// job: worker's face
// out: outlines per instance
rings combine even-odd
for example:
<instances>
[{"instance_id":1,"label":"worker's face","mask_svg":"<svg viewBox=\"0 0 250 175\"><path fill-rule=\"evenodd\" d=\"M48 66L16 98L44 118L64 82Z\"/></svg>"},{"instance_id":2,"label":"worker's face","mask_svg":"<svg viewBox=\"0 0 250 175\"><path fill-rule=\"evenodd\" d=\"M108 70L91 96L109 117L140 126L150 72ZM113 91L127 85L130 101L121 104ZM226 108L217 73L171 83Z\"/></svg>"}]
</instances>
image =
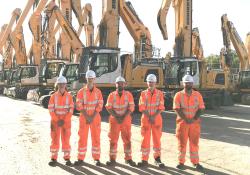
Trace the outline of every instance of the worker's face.
<instances>
[{"instance_id":1,"label":"worker's face","mask_svg":"<svg viewBox=\"0 0 250 175\"><path fill-rule=\"evenodd\" d=\"M126 85L126 83L124 82L117 82L116 85L116 89L119 91L125 90L124 89Z\"/></svg>"},{"instance_id":2,"label":"worker's face","mask_svg":"<svg viewBox=\"0 0 250 175\"><path fill-rule=\"evenodd\" d=\"M156 84L156 82L147 82L148 88L152 90L155 88Z\"/></svg>"},{"instance_id":3,"label":"worker's face","mask_svg":"<svg viewBox=\"0 0 250 175\"><path fill-rule=\"evenodd\" d=\"M63 93L66 89L66 83L58 83L57 86L58 86L58 90Z\"/></svg>"},{"instance_id":4,"label":"worker's face","mask_svg":"<svg viewBox=\"0 0 250 175\"><path fill-rule=\"evenodd\" d=\"M191 82L185 82L184 84L184 88L187 90L191 90L193 86L193 83Z\"/></svg>"},{"instance_id":5,"label":"worker's face","mask_svg":"<svg viewBox=\"0 0 250 175\"><path fill-rule=\"evenodd\" d=\"M94 84L94 82L95 78L87 78L87 84Z\"/></svg>"}]
</instances>

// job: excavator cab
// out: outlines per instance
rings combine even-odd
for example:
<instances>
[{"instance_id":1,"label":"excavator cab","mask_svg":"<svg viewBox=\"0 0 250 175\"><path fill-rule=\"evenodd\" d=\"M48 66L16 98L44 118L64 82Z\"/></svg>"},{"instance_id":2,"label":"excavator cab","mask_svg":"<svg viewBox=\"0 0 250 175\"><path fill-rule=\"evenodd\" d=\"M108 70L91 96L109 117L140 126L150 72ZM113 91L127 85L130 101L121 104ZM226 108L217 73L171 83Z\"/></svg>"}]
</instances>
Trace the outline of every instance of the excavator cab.
<instances>
[{"instance_id":1,"label":"excavator cab","mask_svg":"<svg viewBox=\"0 0 250 175\"><path fill-rule=\"evenodd\" d=\"M26 99L27 94L30 89L29 86L36 85L39 83L38 74L38 66L36 65L19 65L14 69L12 69L10 74L6 89L7 93L6 95L12 96L16 98Z\"/></svg>"},{"instance_id":2,"label":"excavator cab","mask_svg":"<svg viewBox=\"0 0 250 175\"><path fill-rule=\"evenodd\" d=\"M10 73L10 69L3 69L0 73L0 94L3 94L4 88L7 83L7 79L8 79Z\"/></svg>"},{"instance_id":3,"label":"excavator cab","mask_svg":"<svg viewBox=\"0 0 250 175\"><path fill-rule=\"evenodd\" d=\"M85 74L88 69L95 71L97 77L96 78L96 82L97 84L101 83L105 83L112 84L115 82L115 78L120 75L121 75L121 59L120 61L119 56L120 52L119 49L110 48L94 47L86 47L85 49L84 47L83 59L80 60L80 65L79 70L80 78L81 82L84 82L85 78Z\"/></svg>"},{"instance_id":4,"label":"excavator cab","mask_svg":"<svg viewBox=\"0 0 250 175\"><path fill-rule=\"evenodd\" d=\"M241 103L243 104L250 105L250 70L243 70L245 71L240 71L239 74L238 84L239 90L241 94Z\"/></svg>"},{"instance_id":5,"label":"excavator cab","mask_svg":"<svg viewBox=\"0 0 250 175\"><path fill-rule=\"evenodd\" d=\"M78 81L79 79L79 64L75 63L68 63L70 64L65 64L62 69L61 68L60 75L61 75L65 76L67 79L67 81L69 84L75 81Z\"/></svg>"},{"instance_id":6,"label":"excavator cab","mask_svg":"<svg viewBox=\"0 0 250 175\"><path fill-rule=\"evenodd\" d=\"M238 84L239 82L239 87L241 90L246 89L250 89L250 70L245 70L247 71L240 71L239 74L239 79Z\"/></svg>"},{"instance_id":7,"label":"excavator cab","mask_svg":"<svg viewBox=\"0 0 250 175\"><path fill-rule=\"evenodd\" d=\"M7 78L3 93L5 95L9 96L11 95L9 89L11 86L14 86L14 83L17 78L17 69L12 68L12 69L9 70L9 76Z\"/></svg>"},{"instance_id":8,"label":"excavator cab","mask_svg":"<svg viewBox=\"0 0 250 175\"><path fill-rule=\"evenodd\" d=\"M46 60L48 59L43 59L41 62L40 68L39 79L40 83L43 83L48 84L53 86L56 81L56 80L59 75L61 68L69 61L55 59L53 60L54 59Z\"/></svg>"},{"instance_id":9,"label":"excavator cab","mask_svg":"<svg viewBox=\"0 0 250 175\"><path fill-rule=\"evenodd\" d=\"M199 74L200 72L199 67L199 63L197 59L193 57L189 58L185 58L173 57L169 59L167 64L166 65L165 80L165 84L166 86L171 88L172 87L181 86L182 84L182 77L187 74L191 75L194 79L194 86L199 86Z\"/></svg>"}]
</instances>

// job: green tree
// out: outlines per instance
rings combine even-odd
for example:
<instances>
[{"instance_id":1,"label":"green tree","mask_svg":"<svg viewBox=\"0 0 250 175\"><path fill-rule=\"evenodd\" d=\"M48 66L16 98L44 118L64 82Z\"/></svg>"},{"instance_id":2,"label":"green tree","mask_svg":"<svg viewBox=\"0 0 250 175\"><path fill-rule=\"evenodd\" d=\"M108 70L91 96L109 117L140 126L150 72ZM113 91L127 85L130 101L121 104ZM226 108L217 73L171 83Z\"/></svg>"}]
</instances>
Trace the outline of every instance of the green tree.
<instances>
[{"instance_id":1,"label":"green tree","mask_svg":"<svg viewBox=\"0 0 250 175\"><path fill-rule=\"evenodd\" d=\"M208 68L215 69L219 69L220 67L220 56L215 54L212 54L205 58L206 61L208 66L210 67Z\"/></svg>"},{"instance_id":2,"label":"green tree","mask_svg":"<svg viewBox=\"0 0 250 175\"><path fill-rule=\"evenodd\" d=\"M220 67L220 55L212 54L210 55L209 56L205 58L209 67L209 68L214 69L219 69ZM239 65L239 58L235 50L232 50L231 52L232 56L231 67L233 69L237 69L238 71Z\"/></svg>"}]
</instances>

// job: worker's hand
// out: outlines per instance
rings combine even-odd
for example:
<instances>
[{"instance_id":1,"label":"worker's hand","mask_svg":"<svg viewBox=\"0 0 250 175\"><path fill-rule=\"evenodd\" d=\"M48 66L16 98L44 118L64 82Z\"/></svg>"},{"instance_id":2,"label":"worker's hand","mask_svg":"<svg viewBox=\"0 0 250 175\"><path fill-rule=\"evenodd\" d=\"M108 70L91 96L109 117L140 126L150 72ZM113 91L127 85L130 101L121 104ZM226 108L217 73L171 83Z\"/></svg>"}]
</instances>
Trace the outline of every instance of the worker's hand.
<instances>
[{"instance_id":1,"label":"worker's hand","mask_svg":"<svg viewBox=\"0 0 250 175\"><path fill-rule=\"evenodd\" d=\"M120 115L116 114L116 117L115 117L119 125L120 124L123 122L123 117Z\"/></svg>"},{"instance_id":2,"label":"worker's hand","mask_svg":"<svg viewBox=\"0 0 250 175\"><path fill-rule=\"evenodd\" d=\"M194 120L193 118L189 119L191 118L186 118L185 121L187 124L191 124L195 121Z\"/></svg>"},{"instance_id":3,"label":"worker's hand","mask_svg":"<svg viewBox=\"0 0 250 175\"><path fill-rule=\"evenodd\" d=\"M61 119L57 121L57 125L60 127L64 125L64 120Z\"/></svg>"},{"instance_id":4,"label":"worker's hand","mask_svg":"<svg viewBox=\"0 0 250 175\"><path fill-rule=\"evenodd\" d=\"M93 117L89 116L87 117L86 118L86 124L91 124L93 120Z\"/></svg>"},{"instance_id":5,"label":"worker's hand","mask_svg":"<svg viewBox=\"0 0 250 175\"><path fill-rule=\"evenodd\" d=\"M200 117L197 115L196 115L192 118L195 120L196 120Z\"/></svg>"}]
</instances>

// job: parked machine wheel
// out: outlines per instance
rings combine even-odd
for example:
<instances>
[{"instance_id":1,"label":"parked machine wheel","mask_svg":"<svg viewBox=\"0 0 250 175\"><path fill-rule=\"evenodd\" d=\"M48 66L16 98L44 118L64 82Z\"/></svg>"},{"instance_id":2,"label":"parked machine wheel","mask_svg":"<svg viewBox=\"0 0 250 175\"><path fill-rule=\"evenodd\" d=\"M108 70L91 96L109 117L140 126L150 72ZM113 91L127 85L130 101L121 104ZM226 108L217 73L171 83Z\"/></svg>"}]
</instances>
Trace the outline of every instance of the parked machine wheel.
<instances>
[{"instance_id":1,"label":"parked machine wheel","mask_svg":"<svg viewBox=\"0 0 250 175\"><path fill-rule=\"evenodd\" d=\"M40 104L45 108L48 108L48 106L50 98L51 95L46 95L42 96L39 100Z\"/></svg>"},{"instance_id":2,"label":"parked machine wheel","mask_svg":"<svg viewBox=\"0 0 250 175\"><path fill-rule=\"evenodd\" d=\"M241 99L241 103L245 105L250 105L250 94L242 94Z\"/></svg>"}]
</instances>

